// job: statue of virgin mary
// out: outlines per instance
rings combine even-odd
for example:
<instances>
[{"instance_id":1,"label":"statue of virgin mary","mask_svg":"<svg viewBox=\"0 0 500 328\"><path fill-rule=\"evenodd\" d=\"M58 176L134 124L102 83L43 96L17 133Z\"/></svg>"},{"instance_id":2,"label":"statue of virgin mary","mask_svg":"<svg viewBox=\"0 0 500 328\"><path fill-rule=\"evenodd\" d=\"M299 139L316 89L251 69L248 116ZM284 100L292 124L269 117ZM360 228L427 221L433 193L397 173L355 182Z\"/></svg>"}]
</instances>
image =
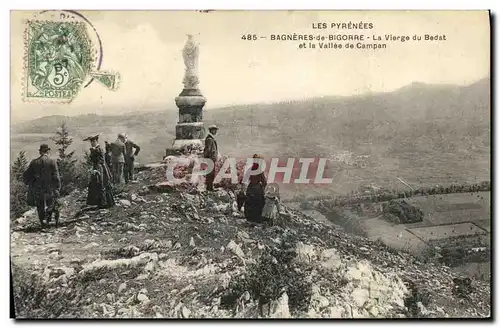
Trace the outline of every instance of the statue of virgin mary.
<instances>
[{"instance_id":1,"label":"statue of virgin mary","mask_svg":"<svg viewBox=\"0 0 500 328\"><path fill-rule=\"evenodd\" d=\"M183 83L186 89L196 89L199 83L198 74L198 67L199 45L195 41L192 34L188 34L188 39L184 47L182 52L185 65L185 74Z\"/></svg>"}]
</instances>

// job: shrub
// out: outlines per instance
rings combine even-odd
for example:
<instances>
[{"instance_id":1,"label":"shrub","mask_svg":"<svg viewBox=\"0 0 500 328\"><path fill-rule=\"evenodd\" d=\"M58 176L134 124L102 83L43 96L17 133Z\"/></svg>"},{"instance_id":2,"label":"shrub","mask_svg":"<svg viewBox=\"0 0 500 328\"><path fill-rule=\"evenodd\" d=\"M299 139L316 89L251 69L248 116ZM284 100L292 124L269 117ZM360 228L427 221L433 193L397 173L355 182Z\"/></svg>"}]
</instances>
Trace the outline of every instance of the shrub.
<instances>
[{"instance_id":1,"label":"shrub","mask_svg":"<svg viewBox=\"0 0 500 328\"><path fill-rule=\"evenodd\" d=\"M11 167L10 210L10 218L16 218L28 210L29 210L29 206L27 204L27 195L28 187L24 185L23 178L23 174L26 170L28 166L28 160L27 162L25 151L21 151Z\"/></svg>"},{"instance_id":2,"label":"shrub","mask_svg":"<svg viewBox=\"0 0 500 328\"><path fill-rule=\"evenodd\" d=\"M60 176L61 180L61 196L67 195L74 190L77 177L77 171L76 166L77 160L73 159L74 151L68 152L69 146L73 143L73 139L69 136L69 130L64 122L56 132L56 136L52 139L57 146L59 146L58 151L59 155L57 161Z\"/></svg>"},{"instance_id":3,"label":"shrub","mask_svg":"<svg viewBox=\"0 0 500 328\"><path fill-rule=\"evenodd\" d=\"M406 281L410 294L405 298L404 303L407 309L409 317L421 317L420 311L417 304L420 302L424 307L429 305L431 301L430 293L428 291L424 290L418 286L412 281Z\"/></svg>"},{"instance_id":4,"label":"shrub","mask_svg":"<svg viewBox=\"0 0 500 328\"><path fill-rule=\"evenodd\" d=\"M384 207L384 212L387 214L391 214L399 218L400 223L412 223L419 222L423 221L424 214L421 210L409 204L405 201L390 201L387 206Z\"/></svg>"},{"instance_id":5,"label":"shrub","mask_svg":"<svg viewBox=\"0 0 500 328\"><path fill-rule=\"evenodd\" d=\"M28 166L28 162L26 158L26 152L23 150L19 152L18 156L12 165L11 170L11 178L18 181L22 181L24 172L27 170Z\"/></svg>"},{"instance_id":6,"label":"shrub","mask_svg":"<svg viewBox=\"0 0 500 328\"><path fill-rule=\"evenodd\" d=\"M27 211L31 208L27 205L27 196L28 188L23 182L16 180L11 181L10 196L10 215L11 219L17 218Z\"/></svg>"},{"instance_id":7,"label":"shrub","mask_svg":"<svg viewBox=\"0 0 500 328\"><path fill-rule=\"evenodd\" d=\"M280 245L276 248L272 249L266 249L257 263L250 265L245 273L234 280L232 280L226 293L221 300L221 305L226 308L234 308L237 300L245 291L249 292L252 298L259 301L260 308L265 304L280 297L283 291L286 292L289 298L289 307L292 312L297 311L306 311L310 303L311 293L311 283L308 278L308 274L311 269L307 266L294 260L296 256L295 248L297 240L295 236L285 234Z\"/></svg>"},{"instance_id":8,"label":"shrub","mask_svg":"<svg viewBox=\"0 0 500 328\"><path fill-rule=\"evenodd\" d=\"M61 285L61 281L57 282L53 281L45 282L40 273L31 271L27 268L11 263L11 277L16 318L37 319L76 318L88 317L92 314L84 306L90 304L89 297L98 297L95 280L106 274L102 270L95 270L87 274L68 279L67 285Z\"/></svg>"},{"instance_id":9,"label":"shrub","mask_svg":"<svg viewBox=\"0 0 500 328\"><path fill-rule=\"evenodd\" d=\"M90 181L89 178L90 180L89 172L92 166L92 165L89 152L85 152L84 159L77 164L75 168L76 178L75 186L83 189L87 188Z\"/></svg>"},{"instance_id":10,"label":"shrub","mask_svg":"<svg viewBox=\"0 0 500 328\"><path fill-rule=\"evenodd\" d=\"M41 276L36 273L30 273L18 266L12 264L12 276L13 292L16 317L27 318L57 318L66 311L67 299L48 287L44 282Z\"/></svg>"},{"instance_id":11,"label":"shrub","mask_svg":"<svg viewBox=\"0 0 500 328\"><path fill-rule=\"evenodd\" d=\"M396 215L389 213L384 213L383 215L383 219L391 223L396 224L400 224L401 222L401 220Z\"/></svg>"}]
</instances>

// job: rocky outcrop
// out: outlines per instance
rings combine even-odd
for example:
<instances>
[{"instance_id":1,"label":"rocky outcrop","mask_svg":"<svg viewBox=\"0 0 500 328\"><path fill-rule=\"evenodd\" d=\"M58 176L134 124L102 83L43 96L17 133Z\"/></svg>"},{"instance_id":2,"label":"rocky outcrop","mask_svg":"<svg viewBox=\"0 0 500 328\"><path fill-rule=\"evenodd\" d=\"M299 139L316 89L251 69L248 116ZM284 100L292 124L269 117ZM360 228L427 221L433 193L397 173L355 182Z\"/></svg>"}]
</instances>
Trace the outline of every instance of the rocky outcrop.
<instances>
[{"instance_id":1,"label":"rocky outcrop","mask_svg":"<svg viewBox=\"0 0 500 328\"><path fill-rule=\"evenodd\" d=\"M60 227L39 231L34 213L28 213L13 224L11 236L11 252L15 289L19 296L40 295L40 306L16 299L19 315L27 317L156 318L384 318L411 317L484 317L490 314L490 286L484 282L473 280L464 283L445 266L422 263L409 254L398 252L364 238L348 234L334 225L313 220L284 206L275 227L265 227L250 225L235 207L236 197L232 190L221 189L213 193L172 187L168 192L158 192L148 187L161 181L161 173L152 169L138 172L139 183L128 186L119 196L118 206L109 210L84 209L80 206L85 198L85 192L76 192L67 197ZM267 271L270 279L262 282L263 287L282 281L300 282L301 294L290 285L276 286L281 288L272 299L261 300L251 286L236 283L254 275L255 268L266 270L266 263L286 274L297 274L301 282ZM268 256L276 256L278 247L289 260L272 258L269 262L263 261ZM23 279L25 274L39 275L39 279ZM293 243L288 242L287 236L294 236Z\"/></svg>"}]
</instances>

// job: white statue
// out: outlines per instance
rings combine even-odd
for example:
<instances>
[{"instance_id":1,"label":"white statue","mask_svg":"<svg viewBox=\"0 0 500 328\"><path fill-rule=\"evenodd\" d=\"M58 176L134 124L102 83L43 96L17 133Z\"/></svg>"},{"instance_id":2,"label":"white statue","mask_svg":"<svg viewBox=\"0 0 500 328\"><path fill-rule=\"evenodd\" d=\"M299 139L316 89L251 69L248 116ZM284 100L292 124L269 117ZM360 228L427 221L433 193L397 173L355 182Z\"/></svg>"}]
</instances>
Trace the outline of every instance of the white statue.
<instances>
[{"instance_id":1,"label":"white statue","mask_svg":"<svg viewBox=\"0 0 500 328\"><path fill-rule=\"evenodd\" d=\"M199 84L198 71L198 67L199 45L195 41L192 34L188 34L188 39L183 49L183 57L185 65L185 73L183 83L185 89L197 89Z\"/></svg>"}]
</instances>

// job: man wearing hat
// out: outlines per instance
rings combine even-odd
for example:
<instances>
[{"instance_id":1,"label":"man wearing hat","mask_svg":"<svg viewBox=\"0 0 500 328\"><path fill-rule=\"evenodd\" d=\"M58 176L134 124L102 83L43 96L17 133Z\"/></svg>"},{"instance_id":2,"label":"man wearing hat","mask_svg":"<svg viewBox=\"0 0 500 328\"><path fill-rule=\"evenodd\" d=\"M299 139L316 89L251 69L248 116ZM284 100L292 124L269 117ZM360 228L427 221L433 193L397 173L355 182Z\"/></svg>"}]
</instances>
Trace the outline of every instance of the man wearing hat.
<instances>
[{"instance_id":1,"label":"man wearing hat","mask_svg":"<svg viewBox=\"0 0 500 328\"><path fill-rule=\"evenodd\" d=\"M23 176L24 183L29 186L28 205L37 207L38 215L42 228L45 226L44 220L46 220L48 225L50 218L45 208L52 209L59 195L61 184L57 163L56 161L48 156L50 149L47 144L42 144L39 149L40 157L37 158L31 161Z\"/></svg>"},{"instance_id":2,"label":"man wearing hat","mask_svg":"<svg viewBox=\"0 0 500 328\"><path fill-rule=\"evenodd\" d=\"M216 125L211 125L208 129L209 133L207 135L205 139L204 158L208 158L212 160L214 164L214 168L211 172L206 175L206 190L213 191L213 182L215 178L215 164L218 158L218 147L217 142L215 138L218 128Z\"/></svg>"},{"instance_id":3,"label":"man wearing hat","mask_svg":"<svg viewBox=\"0 0 500 328\"><path fill-rule=\"evenodd\" d=\"M125 177L125 181L126 183L134 181L134 165L135 157L139 154L140 150L140 147L135 143L131 140L129 140L127 135L125 135L125 153L126 151L125 160L124 171Z\"/></svg>"},{"instance_id":4,"label":"man wearing hat","mask_svg":"<svg viewBox=\"0 0 500 328\"><path fill-rule=\"evenodd\" d=\"M125 160L126 151L125 148L125 134L119 133L116 141L110 144L111 156L111 160L113 180L113 184L121 184L123 180L123 171Z\"/></svg>"}]
</instances>

